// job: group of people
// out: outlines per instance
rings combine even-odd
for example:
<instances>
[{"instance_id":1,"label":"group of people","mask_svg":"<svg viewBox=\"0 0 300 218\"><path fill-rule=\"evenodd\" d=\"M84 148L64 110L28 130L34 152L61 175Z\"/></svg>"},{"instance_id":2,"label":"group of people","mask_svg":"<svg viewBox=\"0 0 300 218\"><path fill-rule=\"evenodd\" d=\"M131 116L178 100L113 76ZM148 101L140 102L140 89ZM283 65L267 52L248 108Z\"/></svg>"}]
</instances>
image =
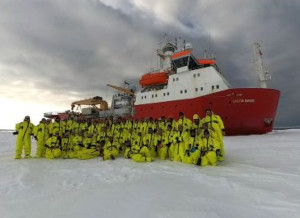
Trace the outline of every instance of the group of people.
<instances>
[{"instance_id":1,"label":"group of people","mask_svg":"<svg viewBox=\"0 0 300 218\"><path fill-rule=\"evenodd\" d=\"M136 162L150 162L157 158L164 160L168 159L174 161L203 166L210 165L214 166L218 165L218 161L224 161L224 147L223 136L225 133L223 122L220 116L214 114L211 109L206 109L206 116L201 119L196 113L190 121L181 111L177 121L171 117L154 120L150 118L137 121L130 119L124 120L118 119L114 121L113 119L97 120L87 120L81 117L74 117L70 116L68 119L62 120L57 116L53 122L44 118L35 127L30 121L30 117L26 116L23 122L16 124L16 130L13 134L17 135L16 150L16 154L15 159L20 159L24 147L25 154L25 158L31 158L31 138L34 137L37 142L37 148L35 157L39 158L44 157L48 159L61 158L70 158L87 159L101 157L105 160L113 160L119 156L123 156Z\"/></svg>"}]
</instances>

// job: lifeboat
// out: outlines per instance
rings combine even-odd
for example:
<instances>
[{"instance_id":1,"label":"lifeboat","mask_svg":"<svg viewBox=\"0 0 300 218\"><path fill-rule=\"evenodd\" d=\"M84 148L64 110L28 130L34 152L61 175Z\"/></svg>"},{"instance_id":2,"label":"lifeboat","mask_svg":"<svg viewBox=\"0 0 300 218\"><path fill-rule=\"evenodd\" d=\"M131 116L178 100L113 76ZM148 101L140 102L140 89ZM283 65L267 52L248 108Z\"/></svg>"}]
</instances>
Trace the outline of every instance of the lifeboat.
<instances>
[{"instance_id":1,"label":"lifeboat","mask_svg":"<svg viewBox=\"0 0 300 218\"><path fill-rule=\"evenodd\" d=\"M157 85L162 84L166 84L168 81L168 74L165 72L159 72L155 73L148 73L142 76L142 77L139 82L140 85L144 87L145 86Z\"/></svg>"},{"instance_id":2,"label":"lifeboat","mask_svg":"<svg viewBox=\"0 0 300 218\"><path fill-rule=\"evenodd\" d=\"M197 59L198 64L201 65L208 65L212 66L216 64L216 61L212 59Z\"/></svg>"}]
</instances>

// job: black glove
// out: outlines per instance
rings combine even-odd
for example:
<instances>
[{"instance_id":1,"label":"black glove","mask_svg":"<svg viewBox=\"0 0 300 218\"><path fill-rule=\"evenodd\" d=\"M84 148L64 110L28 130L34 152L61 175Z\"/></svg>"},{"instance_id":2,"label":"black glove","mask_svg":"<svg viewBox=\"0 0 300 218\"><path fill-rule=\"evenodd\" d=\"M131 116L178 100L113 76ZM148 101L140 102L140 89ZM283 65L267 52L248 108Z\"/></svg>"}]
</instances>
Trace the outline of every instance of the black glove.
<instances>
[{"instance_id":1,"label":"black glove","mask_svg":"<svg viewBox=\"0 0 300 218\"><path fill-rule=\"evenodd\" d=\"M16 131L11 134L15 135L18 135L18 132Z\"/></svg>"},{"instance_id":2,"label":"black glove","mask_svg":"<svg viewBox=\"0 0 300 218\"><path fill-rule=\"evenodd\" d=\"M171 143L168 143L166 144L168 148L169 147L171 146Z\"/></svg>"},{"instance_id":3,"label":"black glove","mask_svg":"<svg viewBox=\"0 0 300 218\"><path fill-rule=\"evenodd\" d=\"M185 150L187 151L185 152L188 157L190 156L190 151L189 150Z\"/></svg>"},{"instance_id":4,"label":"black glove","mask_svg":"<svg viewBox=\"0 0 300 218\"><path fill-rule=\"evenodd\" d=\"M35 136L34 137L34 138L37 142L37 137Z\"/></svg>"},{"instance_id":5,"label":"black glove","mask_svg":"<svg viewBox=\"0 0 300 218\"><path fill-rule=\"evenodd\" d=\"M158 147L156 145L155 147L155 152L159 151L158 150Z\"/></svg>"}]
</instances>

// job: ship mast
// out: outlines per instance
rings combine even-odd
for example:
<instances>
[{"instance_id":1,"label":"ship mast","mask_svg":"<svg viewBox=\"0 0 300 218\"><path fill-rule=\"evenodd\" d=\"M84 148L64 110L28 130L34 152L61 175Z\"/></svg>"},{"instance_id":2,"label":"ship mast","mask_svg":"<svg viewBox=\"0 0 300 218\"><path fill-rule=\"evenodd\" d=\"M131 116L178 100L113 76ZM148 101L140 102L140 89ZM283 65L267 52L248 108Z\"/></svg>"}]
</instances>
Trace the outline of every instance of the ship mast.
<instances>
[{"instance_id":1,"label":"ship mast","mask_svg":"<svg viewBox=\"0 0 300 218\"><path fill-rule=\"evenodd\" d=\"M257 76L258 74L258 79L260 88L267 88L267 81L269 81L271 80L271 76L268 71L264 69L262 58L262 53L260 49L260 47L261 47L259 43L254 43L254 47L253 45L254 51L254 62L256 70Z\"/></svg>"}]
</instances>

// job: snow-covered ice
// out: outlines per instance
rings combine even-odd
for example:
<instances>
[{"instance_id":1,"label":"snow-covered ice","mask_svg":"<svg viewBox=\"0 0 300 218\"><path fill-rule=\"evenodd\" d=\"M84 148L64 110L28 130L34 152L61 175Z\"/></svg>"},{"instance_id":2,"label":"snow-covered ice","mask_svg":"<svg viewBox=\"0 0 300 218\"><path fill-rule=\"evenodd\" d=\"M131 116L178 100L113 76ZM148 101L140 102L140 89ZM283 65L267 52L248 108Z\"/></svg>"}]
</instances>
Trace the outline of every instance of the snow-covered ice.
<instances>
[{"instance_id":1,"label":"snow-covered ice","mask_svg":"<svg viewBox=\"0 0 300 218\"><path fill-rule=\"evenodd\" d=\"M167 161L155 161L151 163L137 163L121 158L114 161L104 161L100 159L82 160L62 160L31 159L13 160L14 154L15 136L8 132L0 132L0 218L39 218L43 217L58 218L131 217L169 217L173 218L204 217L265 217L300 217L300 130L281 130L264 135L225 137L226 160L217 167L200 167Z\"/></svg>"}]
</instances>

